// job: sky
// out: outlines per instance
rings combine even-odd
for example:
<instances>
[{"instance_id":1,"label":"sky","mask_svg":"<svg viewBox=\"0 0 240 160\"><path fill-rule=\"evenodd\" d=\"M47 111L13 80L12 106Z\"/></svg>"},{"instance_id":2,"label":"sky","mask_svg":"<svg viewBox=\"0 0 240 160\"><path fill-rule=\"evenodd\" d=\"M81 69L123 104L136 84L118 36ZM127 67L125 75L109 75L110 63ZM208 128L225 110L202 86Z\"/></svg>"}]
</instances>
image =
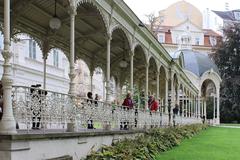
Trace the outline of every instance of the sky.
<instances>
[{"instance_id":1,"label":"sky","mask_svg":"<svg viewBox=\"0 0 240 160\"><path fill-rule=\"evenodd\" d=\"M124 0L128 5L143 22L146 22L146 16L144 15L151 13L155 13L157 16L158 11L165 9L172 4L181 0ZM184 0L190 3L196 7L202 12L204 9L208 8L211 10L215 10L224 11L225 9L225 3L228 2L229 4L229 9L231 10L236 9L240 9L240 0Z\"/></svg>"}]
</instances>

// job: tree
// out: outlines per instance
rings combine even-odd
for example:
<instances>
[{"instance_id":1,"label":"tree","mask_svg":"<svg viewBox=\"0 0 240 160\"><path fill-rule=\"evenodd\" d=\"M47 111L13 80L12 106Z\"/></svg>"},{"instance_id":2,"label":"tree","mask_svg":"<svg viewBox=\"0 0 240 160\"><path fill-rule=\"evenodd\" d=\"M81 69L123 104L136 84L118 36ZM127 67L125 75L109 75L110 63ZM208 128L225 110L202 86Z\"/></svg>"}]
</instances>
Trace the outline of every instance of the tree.
<instances>
[{"instance_id":1,"label":"tree","mask_svg":"<svg viewBox=\"0 0 240 160\"><path fill-rule=\"evenodd\" d=\"M224 35L223 41L220 44L216 49L216 53L214 57L216 63L219 69L219 71L223 81L221 85L220 95L221 97L221 108L220 112L221 116L221 122L229 122L236 121L240 122L240 25L239 23L235 23L230 25L223 29Z\"/></svg>"},{"instance_id":2,"label":"tree","mask_svg":"<svg viewBox=\"0 0 240 160\"><path fill-rule=\"evenodd\" d=\"M150 14L145 15L147 19L147 23L146 25L151 32L152 32L154 36L157 36L157 34L162 22L162 18L163 18L162 16L156 17L154 13L150 13Z\"/></svg>"}]
</instances>

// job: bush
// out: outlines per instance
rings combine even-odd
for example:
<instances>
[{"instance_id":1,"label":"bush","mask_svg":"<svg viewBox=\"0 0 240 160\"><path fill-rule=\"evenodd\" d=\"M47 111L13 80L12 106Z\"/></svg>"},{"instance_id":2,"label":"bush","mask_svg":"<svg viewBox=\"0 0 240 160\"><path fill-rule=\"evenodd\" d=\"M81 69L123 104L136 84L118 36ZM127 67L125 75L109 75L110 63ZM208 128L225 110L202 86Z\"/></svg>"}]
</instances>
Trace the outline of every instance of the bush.
<instances>
[{"instance_id":1,"label":"bush","mask_svg":"<svg viewBox=\"0 0 240 160\"><path fill-rule=\"evenodd\" d=\"M95 152L95 151L86 157L86 160L115 160L113 159L120 160L153 160L156 154L162 152L169 150L175 146L179 145L182 140L187 138L191 138L202 130L207 128L207 125L195 124L193 125L188 125L174 128L172 127L162 129L160 128L152 129L148 131L143 135L139 136L134 139L125 139L120 141L116 143L111 146L103 146L99 151Z\"/></svg>"}]
</instances>

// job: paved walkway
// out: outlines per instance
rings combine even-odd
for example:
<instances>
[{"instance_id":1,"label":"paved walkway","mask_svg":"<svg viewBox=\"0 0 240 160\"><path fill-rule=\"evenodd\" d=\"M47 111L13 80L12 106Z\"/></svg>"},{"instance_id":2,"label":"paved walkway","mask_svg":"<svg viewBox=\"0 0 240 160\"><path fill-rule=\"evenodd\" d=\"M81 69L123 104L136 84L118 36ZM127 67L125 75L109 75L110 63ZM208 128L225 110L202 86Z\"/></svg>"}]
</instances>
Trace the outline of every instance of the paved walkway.
<instances>
[{"instance_id":1,"label":"paved walkway","mask_svg":"<svg viewBox=\"0 0 240 160\"><path fill-rule=\"evenodd\" d=\"M219 125L221 126L216 126L216 127L229 128L240 128L240 126L231 126Z\"/></svg>"}]
</instances>

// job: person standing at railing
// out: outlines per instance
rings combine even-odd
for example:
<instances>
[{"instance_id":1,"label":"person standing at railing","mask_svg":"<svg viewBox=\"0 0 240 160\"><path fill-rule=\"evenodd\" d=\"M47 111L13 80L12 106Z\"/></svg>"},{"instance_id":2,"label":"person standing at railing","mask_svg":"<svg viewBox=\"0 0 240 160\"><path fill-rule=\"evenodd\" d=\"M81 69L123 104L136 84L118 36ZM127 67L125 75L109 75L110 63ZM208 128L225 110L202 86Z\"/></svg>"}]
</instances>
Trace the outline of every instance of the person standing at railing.
<instances>
[{"instance_id":1,"label":"person standing at railing","mask_svg":"<svg viewBox=\"0 0 240 160\"><path fill-rule=\"evenodd\" d=\"M125 97L124 101L122 105L128 109L132 109L134 104L132 98L131 97L131 93L129 93L126 95L126 99Z\"/></svg>"},{"instance_id":2,"label":"person standing at railing","mask_svg":"<svg viewBox=\"0 0 240 160\"><path fill-rule=\"evenodd\" d=\"M134 105L133 101L131 97L131 93L127 93L126 98L125 98L123 103L122 104L124 110L126 110L133 109L133 105ZM128 128L128 126L129 122L127 121L123 121L125 122L119 122L121 123L120 128L120 129L124 129L127 130Z\"/></svg>"},{"instance_id":3,"label":"person standing at railing","mask_svg":"<svg viewBox=\"0 0 240 160\"><path fill-rule=\"evenodd\" d=\"M31 99L32 107L31 105L32 117L32 129L41 129L39 128L40 126L42 115L41 116L42 106L43 108L45 98L47 94L47 91L41 90L38 88L41 87L41 84L37 84L35 85L31 85L30 94L31 92Z\"/></svg>"},{"instance_id":4,"label":"person standing at railing","mask_svg":"<svg viewBox=\"0 0 240 160\"><path fill-rule=\"evenodd\" d=\"M98 94L95 94L95 100L94 98L95 107L99 106L98 105L99 98Z\"/></svg>"},{"instance_id":5,"label":"person standing at railing","mask_svg":"<svg viewBox=\"0 0 240 160\"><path fill-rule=\"evenodd\" d=\"M150 111L152 112L156 112L158 109L158 102L156 101L154 96L150 96L148 102L148 106Z\"/></svg>"},{"instance_id":6,"label":"person standing at railing","mask_svg":"<svg viewBox=\"0 0 240 160\"><path fill-rule=\"evenodd\" d=\"M175 108L173 110L173 124L175 127L176 123L176 115L178 115L179 109L179 105L177 104L175 104Z\"/></svg>"},{"instance_id":7,"label":"person standing at railing","mask_svg":"<svg viewBox=\"0 0 240 160\"><path fill-rule=\"evenodd\" d=\"M87 95L87 102L90 108L91 106L92 108L93 101L92 92L88 92ZM94 129L94 127L92 117L89 117L88 122L88 127L86 128L90 129Z\"/></svg>"}]
</instances>

